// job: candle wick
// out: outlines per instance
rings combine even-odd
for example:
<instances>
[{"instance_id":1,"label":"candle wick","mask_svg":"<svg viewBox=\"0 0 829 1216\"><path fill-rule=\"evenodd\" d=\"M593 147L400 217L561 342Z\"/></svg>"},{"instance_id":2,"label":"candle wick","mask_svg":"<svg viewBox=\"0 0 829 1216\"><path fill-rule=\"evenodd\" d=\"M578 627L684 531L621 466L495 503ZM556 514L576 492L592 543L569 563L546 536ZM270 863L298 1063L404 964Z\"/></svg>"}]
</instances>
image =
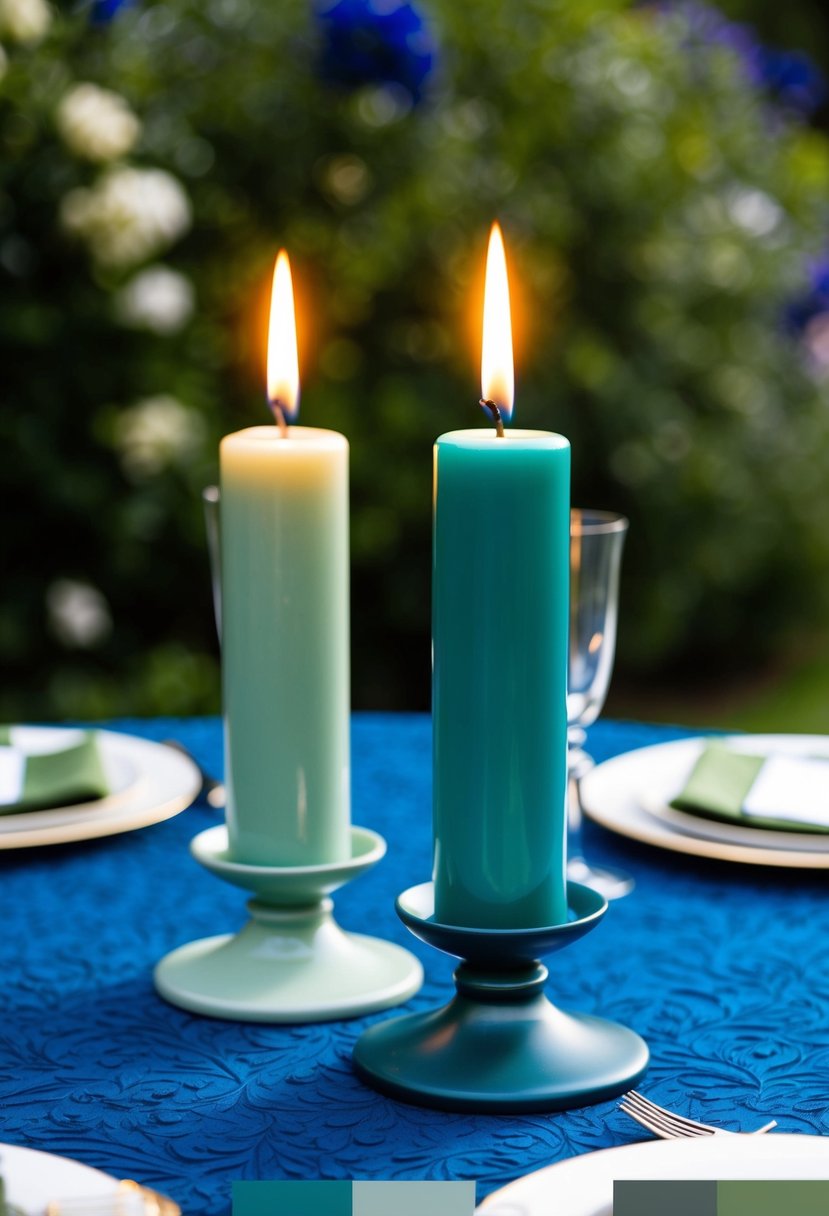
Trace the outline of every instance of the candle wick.
<instances>
[{"instance_id":1,"label":"candle wick","mask_svg":"<svg viewBox=\"0 0 829 1216\"><path fill-rule=\"evenodd\" d=\"M486 399L482 399L479 403L482 408L490 414L496 429L496 437L503 439L505 434L502 415L499 407L496 402Z\"/></svg>"},{"instance_id":2,"label":"candle wick","mask_svg":"<svg viewBox=\"0 0 829 1216\"><path fill-rule=\"evenodd\" d=\"M288 434L288 428L283 407L281 403L277 398L269 402L271 408L275 419L276 424L279 428L281 437L286 438Z\"/></svg>"}]
</instances>

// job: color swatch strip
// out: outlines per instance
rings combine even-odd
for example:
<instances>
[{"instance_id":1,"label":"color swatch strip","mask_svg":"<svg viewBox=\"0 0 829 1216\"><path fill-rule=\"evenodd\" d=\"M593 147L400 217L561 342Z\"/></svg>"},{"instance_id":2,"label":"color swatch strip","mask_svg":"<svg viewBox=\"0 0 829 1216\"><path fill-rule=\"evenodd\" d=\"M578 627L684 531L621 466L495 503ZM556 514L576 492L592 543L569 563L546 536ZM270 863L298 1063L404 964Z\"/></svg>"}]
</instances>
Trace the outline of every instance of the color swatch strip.
<instances>
[{"instance_id":1,"label":"color swatch strip","mask_svg":"<svg viewBox=\"0 0 829 1216\"><path fill-rule=\"evenodd\" d=\"M232 1192L232 1216L428 1216L473 1216L475 1204L475 1182L458 1181L310 1181L277 1180L273 1181L234 1181Z\"/></svg>"},{"instance_id":2,"label":"color swatch strip","mask_svg":"<svg viewBox=\"0 0 829 1216\"><path fill-rule=\"evenodd\" d=\"M696 1180L677 1181L618 1181L614 1183L613 1216L787 1216L829 1216L829 1180L700 1181Z\"/></svg>"}]
</instances>

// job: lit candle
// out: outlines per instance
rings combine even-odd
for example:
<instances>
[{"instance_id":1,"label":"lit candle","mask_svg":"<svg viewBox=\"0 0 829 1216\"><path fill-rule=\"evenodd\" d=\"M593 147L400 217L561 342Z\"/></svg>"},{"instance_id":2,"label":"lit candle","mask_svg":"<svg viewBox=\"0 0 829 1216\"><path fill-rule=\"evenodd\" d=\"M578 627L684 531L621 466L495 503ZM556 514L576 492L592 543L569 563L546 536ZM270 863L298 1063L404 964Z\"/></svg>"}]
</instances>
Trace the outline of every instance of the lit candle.
<instances>
[{"instance_id":1,"label":"lit candle","mask_svg":"<svg viewBox=\"0 0 829 1216\"><path fill-rule=\"evenodd\" d=\"M274 273L268 353L268 395L277 425L253 427L224 437L220 448L223 618L222 659L225 730L228 833L232 858L246 863L283 866L317 864L345 859L350 852L348 488L348 442L339 432L292 425L300 397L293 296L288 258L280 252Z\"/></svg>"},{"instance_id":2,"label":"lit candle","mask_svg":"<svg viewBox=\"0 0 829 1216\"><path fill-rule=\"evenodd\" d=\"M504 430L513 406L512 346L507 275L501 232L495 224L490 240L485 296L482 359L482 402L496 425L494 430L462 430L440 436L435 447L435 502L433 568L433 627L434 869L436 921L469 927L522 928L563 923L567 915L564 848L567 738L566 700L569 576L569 444L563 437L546 431Z\"/></svg>"}]
</instances>

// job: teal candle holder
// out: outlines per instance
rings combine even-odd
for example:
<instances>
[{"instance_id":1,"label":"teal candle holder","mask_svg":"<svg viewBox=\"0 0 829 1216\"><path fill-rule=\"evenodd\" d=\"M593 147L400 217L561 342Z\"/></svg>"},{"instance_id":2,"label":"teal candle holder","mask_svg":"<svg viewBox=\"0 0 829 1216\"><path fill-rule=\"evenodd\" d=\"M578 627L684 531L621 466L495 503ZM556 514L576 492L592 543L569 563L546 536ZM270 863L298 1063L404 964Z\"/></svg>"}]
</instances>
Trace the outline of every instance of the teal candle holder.
<instances>
[{"instance_id":1,"label":"teal candle holder","mask_svg":"<svg viewBox=\"0 0 829 1216\"><path fill-rule=\"evenodd\" d=\"M423 976L421 965L408 951L390 942L343 931L333 918L331 893L370 868L384 856L387 844L376 832L355 826L350 827L351 855L347 860L328 864L282 867L235 862L229 851L227 828L223 823L200 833L190 844L193 857L218 877L253 894L247 906L252 918L239 933L216 936L188 943L171 952L155 967L154 980L158 994L173 1004L196 1013L233 1020L282 1023L327 1021L383 1010L405 1001L419 989Z\"/></svg>"},{"instance_id":2,"label":"teal candle holder","mask_svg":"<svg viewBox=\"0 0 829 1216\"><path fill-rule=\"evenodd\" d=\"M571 919L562 924L528 929L477 929L435 922L433 883L426 883L404 892L397 900L397 913L409 929L425 943L463 960L455 973L456 994L444 1008L405 1016L370 1027L357 1041L353 1059L358 1075L379 1090L404 1101L449 1110L503 1113L565 1109L596 1103L626 1091L640 1079L649 1062L649 1050L640 1036L626 1027L592 1015L561 1011L543 993L548 971L539 958L569 946L597 926L608 907L606 899L591 889L572 882L566 886Z\"/></svg>"}]
</instances>

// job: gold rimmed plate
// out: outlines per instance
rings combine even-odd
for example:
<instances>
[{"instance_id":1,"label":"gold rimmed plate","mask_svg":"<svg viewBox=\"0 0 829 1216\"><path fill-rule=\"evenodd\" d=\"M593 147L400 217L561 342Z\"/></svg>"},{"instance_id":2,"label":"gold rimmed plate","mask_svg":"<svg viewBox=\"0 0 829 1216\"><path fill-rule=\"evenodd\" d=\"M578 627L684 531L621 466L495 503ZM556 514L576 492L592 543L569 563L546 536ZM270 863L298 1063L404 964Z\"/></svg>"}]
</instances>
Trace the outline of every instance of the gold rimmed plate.
<instances>
[{"instance_id":1,"label":"gold rimmed plate","mask_svg":"<svg viewBox=\"0 0 829 1216\"><path fill-rule=\"evenodd\" d=\"M620 835L670 851L754 865L770 865L797 868L829 869L829 836L821 833L789 832L716 822L673 809L669 804L682 788L694 763L708 740L697 736L630 751L596 766L583 780L581 789L585 812L593 821ZM757 755L780 754L829 757L829 736L774 734L724 737L722 741L738 750Z\"/></svg>"},{"instance_id":2,"label":"gold rimmed plate","mask_svg":"<svg viewBox=\"0 0 829 1216\"><path fill-rule=\"evenodd\" d=\"M111 794L103 798L82 804L0 816L0 849L13 849L65 843L117 834L152 824L171 817L190 805L200 791L202 779L197 767L189 758L172 748L143 738L100 729L97 733L102 762L109 779ZM15 727L15 734L28 749L48 749L70 744L80 733L70 728L36 727Z\"/></svg>"}]
</instances>

